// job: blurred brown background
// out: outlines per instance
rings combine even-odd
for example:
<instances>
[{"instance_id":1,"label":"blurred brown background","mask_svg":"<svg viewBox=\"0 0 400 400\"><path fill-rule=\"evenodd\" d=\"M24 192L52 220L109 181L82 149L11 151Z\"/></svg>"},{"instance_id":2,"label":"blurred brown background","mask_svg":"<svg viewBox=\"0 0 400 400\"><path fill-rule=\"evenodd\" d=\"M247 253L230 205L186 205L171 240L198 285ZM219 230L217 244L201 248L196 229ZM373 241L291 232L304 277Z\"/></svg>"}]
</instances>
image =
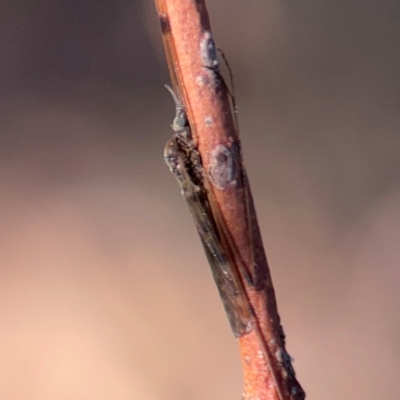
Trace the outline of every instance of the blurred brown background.
<instances>
[{"instance_id":1,"label":"blurred brown background","mask_svg":"<svg viewBox=\"0 0 400 400\"><path fill-rule=\"evenodd\" d=\"M231 334L196 233L178 187L163 162L162 149L170 133L174 105L163 84L169 81L153 1L2 0L0 8L0 226L0 400L171 400L240 399L242 382L237 346ZM397 0L254 1L209 0L209 10L217 43L227 55L234 72L244 152L291 355L300 380L311 399L396 399L400 365L399 270L400 240L400 114L400 4Z\"/></svg>"}]
</instances>

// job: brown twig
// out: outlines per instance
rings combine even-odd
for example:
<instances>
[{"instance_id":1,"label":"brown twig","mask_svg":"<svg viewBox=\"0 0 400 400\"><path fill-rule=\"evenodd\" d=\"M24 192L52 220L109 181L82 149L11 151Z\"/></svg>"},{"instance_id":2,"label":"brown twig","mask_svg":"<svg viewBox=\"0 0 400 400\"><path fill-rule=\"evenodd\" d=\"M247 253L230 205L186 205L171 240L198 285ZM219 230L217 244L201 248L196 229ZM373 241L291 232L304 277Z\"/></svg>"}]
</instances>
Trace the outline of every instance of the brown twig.
<instances>
[{"instance_id":1,"label":"brown twig","mask_svg":"<svg viewBox=\"0 0 400 400\"><path fill-rule=\"evenodd\" d=\"M285 349L284 336L277 309L274 291L258 225L249 185L242 160L240 143L229 91L219 72L216 50L212 37L208 14L203 0L156 0L171 77L175 91L183 101L193 135L199 151L204 169L207 189L212 193L226 229L225 233L245 269L240 271L242 282L256 322L239 340L245 385L244 399L273 400L300 400L305 398L305 394L295 377L290 358Z\"/></svg>"}]
</instances>

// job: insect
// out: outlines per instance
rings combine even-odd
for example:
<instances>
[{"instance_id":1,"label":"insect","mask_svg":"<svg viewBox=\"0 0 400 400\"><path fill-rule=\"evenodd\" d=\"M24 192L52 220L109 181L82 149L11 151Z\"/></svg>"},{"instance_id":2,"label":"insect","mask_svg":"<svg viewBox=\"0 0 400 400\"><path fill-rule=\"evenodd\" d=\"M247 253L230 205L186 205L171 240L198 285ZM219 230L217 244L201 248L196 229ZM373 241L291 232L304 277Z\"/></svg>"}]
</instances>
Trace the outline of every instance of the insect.
<instances>
[{"instance_id":1,"label":"insect","mask_svg":"<svg viewBox=\"0 0 400 400\"><path fill-rule=\"evenodd\" d=\"M170 87L166 86L172 95L175 103L176 113L172 126L173 134L166 144L164 151L164 158L171 171L177 180L183 196L186 200L194 221L209 263L233 332L235 337L240 337L251 329L254 317L245 292L242 286L241 279L229 260L229 252L224 243L209 202L209 195L204 184L204 173L200 155L193 142L190 127L182 103Z\"/></svg>"}]
</instances>

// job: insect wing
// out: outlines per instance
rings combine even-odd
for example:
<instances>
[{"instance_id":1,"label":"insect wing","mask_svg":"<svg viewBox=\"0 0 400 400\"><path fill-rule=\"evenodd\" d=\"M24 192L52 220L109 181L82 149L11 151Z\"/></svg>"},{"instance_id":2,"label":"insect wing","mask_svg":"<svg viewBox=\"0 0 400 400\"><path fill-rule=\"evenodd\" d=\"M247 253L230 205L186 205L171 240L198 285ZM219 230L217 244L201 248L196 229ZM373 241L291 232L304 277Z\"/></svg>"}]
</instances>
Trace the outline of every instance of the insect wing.
<instances>
[{"instance_id":1,"label":"insect wing","mask_svg":"<svg viewBox=\"0 0 400 400\"><path fill-rule=\"evenodd\" d=\"M165 160L180 185L182 194L186 200L194 221L212 271L215 282L217 286L235 337L239 337L248 332L252 319L252 313L243 287L241 283L240 277L235 269L237 267L229 259L227 255L227 249L224 249L210 206L206 190L201 182L193 182L191 175L188 169L191 165L187 154L180 146L179 141L175 135L167 142L164 153Z\"/></svg>"}]
</instances>

